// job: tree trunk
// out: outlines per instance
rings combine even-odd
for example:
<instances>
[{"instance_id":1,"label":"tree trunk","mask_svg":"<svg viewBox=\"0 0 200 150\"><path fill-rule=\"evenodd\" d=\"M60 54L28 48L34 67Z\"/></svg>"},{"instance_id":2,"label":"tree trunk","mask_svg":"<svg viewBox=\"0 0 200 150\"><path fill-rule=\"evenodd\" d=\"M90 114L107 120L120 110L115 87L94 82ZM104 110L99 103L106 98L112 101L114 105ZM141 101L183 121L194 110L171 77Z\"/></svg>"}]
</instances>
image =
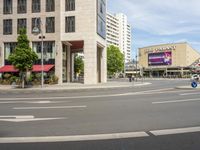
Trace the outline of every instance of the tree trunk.
<instances>
[{"instance_id":1,"label":"tree trunk","mask_svg":"<svg viewBox=\"0 0 200 150\"><path fill-rule=\"evenodd\" d=\"M25 79L24 72L19 73L21 74L21 81L22 79L21 87L24 88L25 86Z\"/></svg>"},{"instance_id":2,"label":"tree trunk","mask_svg":"<svg viewBox=\"0 0 200 150\"><path fill-rule=\"evenodd\" d=\"M26 87L25 86L24 74L23 76L22 74L22 88Z\"/></svg>"}]
</instances>

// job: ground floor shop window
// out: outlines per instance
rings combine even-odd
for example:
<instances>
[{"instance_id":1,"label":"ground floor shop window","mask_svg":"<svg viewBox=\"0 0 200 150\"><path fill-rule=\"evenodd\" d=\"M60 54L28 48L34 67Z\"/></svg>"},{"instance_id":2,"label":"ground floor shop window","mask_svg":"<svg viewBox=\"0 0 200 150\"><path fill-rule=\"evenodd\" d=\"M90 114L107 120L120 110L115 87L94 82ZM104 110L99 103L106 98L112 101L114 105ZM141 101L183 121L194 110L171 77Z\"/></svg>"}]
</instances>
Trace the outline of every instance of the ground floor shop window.
<instances>
[{"instance_id":1,"label":"ground floor shop window","mask_svg":"<svg viewBox=\"0 0 200 150\"><path fill-rule=\"evenodd\" d=\"M43 46L44 63L47 64L55 64L55 42L53 41L45 41L43 44L44 48ZM36 63L37 64L41 64L41 42L33 42L32 45L33 52L34 50L37 54L39 59L38 60Z\"/></svg>"}]
</instances>

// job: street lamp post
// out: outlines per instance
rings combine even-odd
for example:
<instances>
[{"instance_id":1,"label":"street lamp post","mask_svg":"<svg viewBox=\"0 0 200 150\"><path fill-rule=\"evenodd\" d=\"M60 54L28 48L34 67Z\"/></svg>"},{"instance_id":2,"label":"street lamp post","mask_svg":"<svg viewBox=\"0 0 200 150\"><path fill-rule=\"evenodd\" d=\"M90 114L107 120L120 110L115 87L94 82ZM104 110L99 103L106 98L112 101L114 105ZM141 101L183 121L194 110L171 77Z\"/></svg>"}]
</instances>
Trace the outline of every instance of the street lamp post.
<instances>
[{"instance_id":1,"label":"street lamp post","mask_svg":"<svg viewBox=\"0 0 200 150\"><path fill-rule=\"evenodd\" d=\"M126 78L126 65L125 56L125 52L123 52L124 56L124 78Z\"/></svg>"},{"instance_id":2,"label":"street lamp post","mask_svg":"<svg viewBox=\"0 0 200 150\"><path fill-rule=\"evenodd\" d=\"M137 72L138 74L137 69L137 57L138 57L136 53L136 83L137 81Z\"/></svg>"},{"instance_id":3,"label":"street lamp post","mask_svg":"<svg viewBox=\"0 0 200 150\"><path fill-rule=\"evenodd\" d=\"M35 25L33 29L33 33L36 34L41 34L41 88L43 88L44 84L44 54L43 56L44 48L43 50L44 46L44 39L43 32L41 27L42 23L40 18L36 18L35 21ZM40 29L38 26L38 21L39 19L39 23Z\"/></svg>"}]
</instances>

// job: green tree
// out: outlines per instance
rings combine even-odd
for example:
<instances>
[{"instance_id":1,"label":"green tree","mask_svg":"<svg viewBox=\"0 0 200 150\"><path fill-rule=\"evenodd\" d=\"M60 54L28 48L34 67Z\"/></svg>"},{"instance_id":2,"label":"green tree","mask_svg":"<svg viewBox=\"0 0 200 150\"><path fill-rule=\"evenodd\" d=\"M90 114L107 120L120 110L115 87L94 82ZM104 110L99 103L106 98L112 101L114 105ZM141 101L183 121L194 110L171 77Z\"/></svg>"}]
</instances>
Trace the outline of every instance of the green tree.
<instances>
[{"instance_id":1,"label":"green tree","mask_svg":"<svg viewBox=\"0 0 200 150\"><path fill-rule=\"evenodd\" d=\"M76 55L75 57L74 64L74 71L76 75L84 72L84 62L81 56Z\"/></svg>"},{"instance_id":2,"label":"green tree","mask_svg":"<svg viewBox=\"0 0 200 150\"><path fill-rule=\"evenodd\" d=\"M124 54L121 53L119 48L115 46L112 45L108 47L107 50L107 65L108 75L114 75L116 73L123 71L124 67Z\"/></svg>"},{"instance_id":3,"label":"green tree","mask_svg":"<svg viewBox=\"0 0 200 150\"><path fill-rule=\"evenodd\" d=\"M9 62L11 62L14 67L19 70L22 82L22 88L24 88L24 84L26 75L28 71L32 70L33 63L38 59L38 58L37 54L33 51L32 50L29 45L29 42L28 38L26 34L26 30L24 29L20 29L20 33L17 39L17 45L14 51L9 57Z\"/></svg>"}]
</instances>

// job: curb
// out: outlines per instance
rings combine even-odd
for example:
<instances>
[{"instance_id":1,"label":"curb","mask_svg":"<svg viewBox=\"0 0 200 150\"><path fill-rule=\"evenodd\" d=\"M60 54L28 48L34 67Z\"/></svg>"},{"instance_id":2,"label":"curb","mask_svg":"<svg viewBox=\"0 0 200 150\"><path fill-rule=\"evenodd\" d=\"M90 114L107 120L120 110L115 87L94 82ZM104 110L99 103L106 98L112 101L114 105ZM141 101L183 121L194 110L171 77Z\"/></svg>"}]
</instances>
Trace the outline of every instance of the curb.
<instances>
[{"instance_id":1,"label":"curb","mask_svg":"<svg viewBox=\"0 0 200 150\"><path fill-rule=\"evenodd\" d=\"M4 87L4 89L0 88L0 91L19 91L17 92L24 91L60 91L64 90L65 91L69 91L84 90L95 89L93 90L102 89L110 89L125 88L129 88L133 87L144 86L152 84L153 83L145 82L144 83L134 84L127 85L115 86L104 86L102 85L94 87L96 86L90 86L86 87L88 86L83 87L85 86L81 87L80 86L78 87L79 86L75 87L76 86L70 87L58 87L60 86L53 88L51 87L47 88L49 87L39 88L27 88L23 89L17 88L11 88L13 87L5 89Z\"/></svg>"},{"instance_id":2,"label":"curb","mask_svg":"<svg viewBox=\"0 0 200 150\"><path fill-rule=\"evenodd\" d=\"M181 86L177 87L174 88L178 89L182 89L193 90L200 90L200 87L194 88L193 88L189 86L187 87Z\"/></svg>"}]
</instances>

